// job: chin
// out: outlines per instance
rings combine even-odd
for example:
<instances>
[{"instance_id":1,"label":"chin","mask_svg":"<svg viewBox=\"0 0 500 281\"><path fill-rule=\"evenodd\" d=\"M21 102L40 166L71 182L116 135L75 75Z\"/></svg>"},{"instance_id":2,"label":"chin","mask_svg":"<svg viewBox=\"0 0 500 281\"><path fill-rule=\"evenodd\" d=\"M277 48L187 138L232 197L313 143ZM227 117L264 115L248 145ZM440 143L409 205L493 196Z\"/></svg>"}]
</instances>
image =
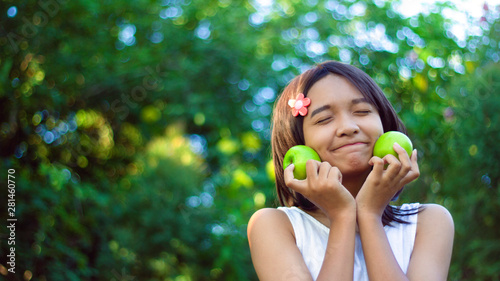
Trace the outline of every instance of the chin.
<instances>
[{"instance_id":1,"label":"chin","mask_svg":"<svg viewBox=\"0 0 500 281\"><path fill-rule=\"evenodd\" d=\"M371 167L372 166L365 167L367 168L363 167L357 166L359 167L347 167L342 169L338 168L341 170L342 175L357 175L364 174L370 171Z\"/></svg>"},{"instance_id":2,"label":"chin","mask_svg":"<svg viewBox=\"0 0 500 281\"><path fill-rule=\"evenodd\" d=\"M354 174L359 174L364 173L371 170L371 165L368 164L369 160L370 159L366 159L354 158L346 161L344 165L342 165L341 173L349 174L351 173Z\"/></svg>"}]
</instances>

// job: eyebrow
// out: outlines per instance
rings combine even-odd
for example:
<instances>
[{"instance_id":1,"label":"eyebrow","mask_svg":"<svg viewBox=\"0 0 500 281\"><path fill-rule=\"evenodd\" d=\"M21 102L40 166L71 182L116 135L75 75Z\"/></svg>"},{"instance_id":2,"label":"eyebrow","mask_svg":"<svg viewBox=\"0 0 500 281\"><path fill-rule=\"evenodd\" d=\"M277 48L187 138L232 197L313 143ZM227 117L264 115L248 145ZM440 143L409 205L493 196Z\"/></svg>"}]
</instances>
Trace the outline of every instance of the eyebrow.
<instances>
[{"instance_id":1,"label":"eyebrow","mask_svg":"<svg viewBox=\"0 0 500 281\"><path fill-rule=\"evenodd\" d=\"M371 102L367 99L364 97L362 98L360 98L352 100L352 104L367 103L371 104Z\"/></svg>"},{"instance_id":2,"label":"eyebrow","mask_svg":"<svg viewBox=\"0 0 500 281\"><path fill-rule=\"evenodd\" d=\"M330 109L332 107L329 105L325 105L323 106L318 108L313 111L311 115L311 118L323 111Z\"/></svg>"},{"instance_id":3,"label":"eyebrow","mask_svg":"<svg viewBox=\"0 0 500 281\"><path fill-rule=\"evenodd\" d=\"M332 107L329 105L325 105L323 106L318 108L314 110L311 114L311 118L317 114L318 114L323 111L330 109ZM369 99L363 98L354 99L350 102L353 104L367 103L371 104L372 103L367 100Z\"/></svg>"}]
</instances>

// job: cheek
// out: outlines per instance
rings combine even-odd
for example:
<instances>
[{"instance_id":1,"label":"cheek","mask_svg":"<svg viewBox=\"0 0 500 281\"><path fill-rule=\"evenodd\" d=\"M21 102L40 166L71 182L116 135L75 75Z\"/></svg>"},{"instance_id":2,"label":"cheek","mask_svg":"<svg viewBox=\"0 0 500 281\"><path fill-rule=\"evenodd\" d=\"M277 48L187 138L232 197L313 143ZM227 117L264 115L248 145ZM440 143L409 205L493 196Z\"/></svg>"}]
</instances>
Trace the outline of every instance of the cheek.
<instances>
[{"instance_id":1,"label":"cheek","mask_svg":"<svg viewBox=\"0 0 500 281\"><path fill-rule=\"evenodd\" d=\"M367 123L363 124L363 129L371 135L376 135L377 137L383 134L384 132L383 125L381 120L379 116L375 117Z\"/></svg>"},{"instance_id":2,"label":"cheek","mask_svg":"<svg viewBox=\"0 0 500 281\"><path fill-rule=\"evenodd\" d=\"M379 115L377 113L377 115L374 121L373 121L376 125L376 126L381 133L382 135L384 132L382 121Z\"/></svg>"},{"instance_id":3,"label":"cheek","mask_svg":"<svg viewBox=\"0 0 500 281\"><path fill-rule=\"evenodd\" d=\"M310 130L304 131L304 137L305 145L309 146L315 150L319 153L320 153L322 149L328 149L330 146L332 138L331 133L329 133L329 130L314 130L308 129Z\"/></svg>"}]
</instances>

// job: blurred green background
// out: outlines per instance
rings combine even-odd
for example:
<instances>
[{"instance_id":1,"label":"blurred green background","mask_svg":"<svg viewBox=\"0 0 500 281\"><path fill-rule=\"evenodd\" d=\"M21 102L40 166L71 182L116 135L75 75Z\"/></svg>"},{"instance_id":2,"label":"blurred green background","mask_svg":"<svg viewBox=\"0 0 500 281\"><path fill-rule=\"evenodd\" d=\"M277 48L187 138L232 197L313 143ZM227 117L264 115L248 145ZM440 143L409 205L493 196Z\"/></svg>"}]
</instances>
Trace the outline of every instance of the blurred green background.
<instances>
[{"instance_id":1,"label":"blurred green background","mask_svg":"<svg viewBox=\"0 0 500 281\"><path fill-rule=\"evenodd\" d=\"M258 208L277 206L270 162L269 122L274 100L290 79L317 62L332 59L356 65L372 76L386 93L409 129L409 134L419 152L421 178L408 186L397 203L417 201L444 204L453 215L457 229L449 280L500 280L500 182L500 110L500 8L484 5L481 17L475 17L450 2L423 5L420 13L405 16L401 2L386 0L268 0L264 1L208 0L103 0L53 0L25 1L1 0L0 5L0 120L1 236L0 279L13 280L257 280L249 255L246 233L247 220ZM16 274L8 274L7 179L9 169L15 169ZM448 16L459 13L468 25L459 25Z\"/></svg>"}]
</instances>

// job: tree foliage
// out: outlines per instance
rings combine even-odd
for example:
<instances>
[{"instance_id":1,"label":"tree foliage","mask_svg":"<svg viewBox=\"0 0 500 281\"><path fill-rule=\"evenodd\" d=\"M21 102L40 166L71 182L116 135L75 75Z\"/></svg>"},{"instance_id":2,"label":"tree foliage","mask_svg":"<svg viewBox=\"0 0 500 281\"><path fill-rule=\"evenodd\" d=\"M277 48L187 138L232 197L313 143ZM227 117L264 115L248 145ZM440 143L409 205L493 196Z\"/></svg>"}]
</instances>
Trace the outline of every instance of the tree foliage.
<instances>
[{"instance_id":1,"label":"tree foliage","mask_svg":"<svg viewBox=\"0 0 500 281\"><path fill-rule=\"evenodd\" d=\"M456 10L452 3L437 3L410 17L403 15L397 1L276 0L272 1L201 0L124 1L2 0L0 19L0 126L2 182L7 182L7 169L15 169L16 193L16 274L8 274L7 253L11 252L4 240L11 234L2 229L0 273L13 280L182 280L256 280L246 240L246 223L255 209L276 205L269 142L269 122L274 100L291 78L314 64L331 58L358 66L374 77L396 108L419 151L421 178L407 188L400 201L439 202L452 212L456 226L456 240L450 275L451 280L498 280L500 244L497 237L499 172L496 141L500 138L498 109L500 20L498 8L485 6L482 19L470 18L464 37L454 32L454 21L442 16ZM1 202L7 202L8 191L2 188ZM1 212L1 221L7 221L7 210Z\"/></svg>"}]
</instances>

